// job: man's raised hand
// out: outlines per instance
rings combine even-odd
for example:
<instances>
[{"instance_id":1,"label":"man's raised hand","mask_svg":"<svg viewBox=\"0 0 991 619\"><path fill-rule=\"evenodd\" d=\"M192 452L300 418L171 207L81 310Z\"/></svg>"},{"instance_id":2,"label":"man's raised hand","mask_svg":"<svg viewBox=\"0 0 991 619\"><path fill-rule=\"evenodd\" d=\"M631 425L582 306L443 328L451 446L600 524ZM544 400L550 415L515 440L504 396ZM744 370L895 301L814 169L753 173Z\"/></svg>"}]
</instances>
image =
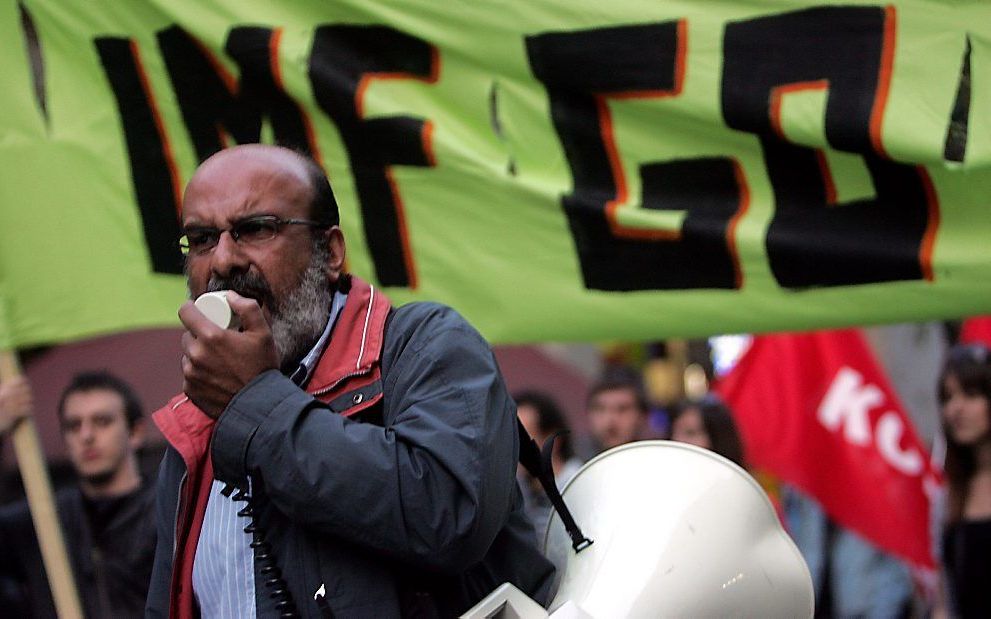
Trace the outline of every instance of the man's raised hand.
<instances>
[{"instance_id":1,"label":"man's raised hand","mask_svg":"<svg viewBox=\"0 0 991 619\"><path fill-rule=\"evenodd\" d=\"M183 390L197 406L212 418L218 418L235 394L256 376L267 370L279 367L278 355L270 329L257 302L231 291L226 298L233 312L239 316L241 327L239 331L222 329L207 318L190 300L179 309L179 318L187 330L182 339L182 355Z\"/></svg>"}]
</instances>

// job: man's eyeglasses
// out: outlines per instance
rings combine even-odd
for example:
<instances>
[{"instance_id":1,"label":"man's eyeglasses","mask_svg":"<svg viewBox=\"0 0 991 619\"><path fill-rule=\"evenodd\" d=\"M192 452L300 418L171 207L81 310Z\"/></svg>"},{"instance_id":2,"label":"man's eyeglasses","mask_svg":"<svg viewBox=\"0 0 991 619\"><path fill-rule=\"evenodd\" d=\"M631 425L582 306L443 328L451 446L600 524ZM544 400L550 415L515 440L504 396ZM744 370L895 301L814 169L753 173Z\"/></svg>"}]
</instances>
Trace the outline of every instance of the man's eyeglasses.
<instances>
[{"instance_id":1,"label":"man's eyeglasses","mask_svg":"<svg viewBox=\"0 0 991 619\"><path fill-rule=\"evenodd\" d=\"M281 219L273 215L262 215L244 219L234 223L228 228L200 227L194 226L183 228L183 234L179 240L180 251L185 255L191 254L196 255L206 253L216 247L223 232L229 232L233 240L243 245L255 245L271 240L277 236L284 225L303 225L321 229L329 228L331 224L302 219Z\"/></svg>"}]
</instances>

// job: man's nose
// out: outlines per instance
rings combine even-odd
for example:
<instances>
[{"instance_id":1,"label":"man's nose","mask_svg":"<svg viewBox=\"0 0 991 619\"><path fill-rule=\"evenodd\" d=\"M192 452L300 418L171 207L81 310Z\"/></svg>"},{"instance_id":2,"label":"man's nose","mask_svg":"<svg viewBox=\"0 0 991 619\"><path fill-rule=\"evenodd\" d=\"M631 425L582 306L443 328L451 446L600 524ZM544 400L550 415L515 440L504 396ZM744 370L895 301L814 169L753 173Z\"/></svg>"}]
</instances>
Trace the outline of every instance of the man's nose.
<instances>
[{"instance_id":1,"label":"man's nose","mask_svg":"<svg viewBox=\"0 0 991 619\"><path fill-rule=\"evenodd\" d=\"M95 429L93 424L85 422L83 422L80 426L79 434L82 441L87 442L91 441L95 435L94 429Z\"/></svg>"},{"instance_id":2,"label":"man's nose","mask_svg":"<svg viewBox=\"0 0 991 619\"><path fill-rule=\"evenodd\" d=\"M220 233L219 241L211 254L211 270L218 276L226 278L235 273L246 271L248 267L246 257L240 244L236 242L228 230Z\"/></svg>"}]
</instances>

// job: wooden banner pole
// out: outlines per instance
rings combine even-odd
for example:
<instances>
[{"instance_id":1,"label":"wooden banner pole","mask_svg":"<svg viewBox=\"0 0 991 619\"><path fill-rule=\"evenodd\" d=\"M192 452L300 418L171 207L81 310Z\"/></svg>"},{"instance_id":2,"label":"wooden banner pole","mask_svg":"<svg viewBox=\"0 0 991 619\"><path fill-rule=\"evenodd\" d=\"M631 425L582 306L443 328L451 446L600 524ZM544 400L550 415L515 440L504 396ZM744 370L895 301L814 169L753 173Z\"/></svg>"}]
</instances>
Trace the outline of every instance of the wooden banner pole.
<instances>
[{"instance_id":1,"label":"wooden banner pole","mask_svg":"<svg viewBox=\"0 0 991 619\"><path fill-rule=\"evenodd\" d=\"M15 423L10 433L41 552L59 619L83 619L83 614L60 523L58 519L46 463L33 417L29 416ZM16 354L11 351L0 351L0 381L7 380L21 375L21 369Z\"/></svg>"}]
</instances>

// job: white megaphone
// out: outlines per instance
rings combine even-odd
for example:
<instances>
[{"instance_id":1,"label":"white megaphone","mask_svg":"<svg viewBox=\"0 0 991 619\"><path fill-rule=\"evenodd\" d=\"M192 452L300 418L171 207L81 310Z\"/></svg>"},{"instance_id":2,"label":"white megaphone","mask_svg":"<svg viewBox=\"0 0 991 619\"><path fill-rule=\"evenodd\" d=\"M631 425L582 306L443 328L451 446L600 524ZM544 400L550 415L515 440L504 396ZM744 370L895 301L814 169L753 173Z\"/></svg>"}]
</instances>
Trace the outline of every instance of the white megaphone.
<instances>
[{"instance_id":1,"label":"white megaphone","mask_svg":"<svg viewBox=\"0 0 991 619\"><path fill-rule=\"evenodd\" d=\"M470 619L512 617L540 619L638 617L812 617L814 608L812 581L807 565L781 525L772 504L755 480L737 465L713 452L685 444L667 441L643 441L616 447L587 462L565 487L562 494L577 523L594 544L577 553L557 513L552 516L542 538L544 552L557 568L557 592L547 611L507 582L462 616Z\"/></svg>"}]
</instances>

